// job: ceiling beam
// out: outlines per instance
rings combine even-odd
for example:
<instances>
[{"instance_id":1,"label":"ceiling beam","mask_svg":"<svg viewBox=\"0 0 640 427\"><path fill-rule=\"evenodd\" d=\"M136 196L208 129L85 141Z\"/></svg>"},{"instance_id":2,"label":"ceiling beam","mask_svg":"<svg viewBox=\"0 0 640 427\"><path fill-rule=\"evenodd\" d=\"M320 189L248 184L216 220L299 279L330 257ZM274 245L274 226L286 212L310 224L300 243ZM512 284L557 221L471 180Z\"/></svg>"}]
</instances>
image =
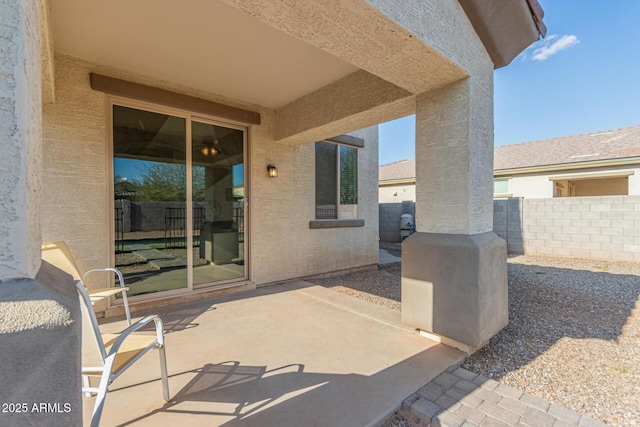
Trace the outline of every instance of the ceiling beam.
<instances>
[{"instance_id":1,"label":"ceiling beam","mask_svg":"<svg viewBox=\"0 0 640 427\"><path fill-rule=\"evenodd\" d=\"M355 130L375 125L379 123L412 114L415 109L414 97L412 93L362 70L347 76L314 92L310 93L283 107L276 110L275 140L284 144L304 144L329 138Z\"/></svg>"}]
</instances>

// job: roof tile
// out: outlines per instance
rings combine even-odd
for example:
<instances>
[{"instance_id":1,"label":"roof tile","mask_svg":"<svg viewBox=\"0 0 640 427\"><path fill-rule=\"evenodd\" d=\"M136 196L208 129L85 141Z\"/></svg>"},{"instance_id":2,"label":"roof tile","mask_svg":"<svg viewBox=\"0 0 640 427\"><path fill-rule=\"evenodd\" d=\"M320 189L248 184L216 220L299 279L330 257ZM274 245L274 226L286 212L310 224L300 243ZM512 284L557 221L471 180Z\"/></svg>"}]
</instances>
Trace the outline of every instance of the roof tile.
<instances>
[{"instance_id":1,"label":"roof tile","mask_svg":"<svg viewBox=\"0 0 640 427\"><path fill-rule=\"evenodd\" d=\"M640 126L630 127L555 138L494 147L494 170L500 170L552 165L640 156ZM379 166L379 177L380 181L415 178L415 159L408 159Z\"/></svg>"}]
</instances>

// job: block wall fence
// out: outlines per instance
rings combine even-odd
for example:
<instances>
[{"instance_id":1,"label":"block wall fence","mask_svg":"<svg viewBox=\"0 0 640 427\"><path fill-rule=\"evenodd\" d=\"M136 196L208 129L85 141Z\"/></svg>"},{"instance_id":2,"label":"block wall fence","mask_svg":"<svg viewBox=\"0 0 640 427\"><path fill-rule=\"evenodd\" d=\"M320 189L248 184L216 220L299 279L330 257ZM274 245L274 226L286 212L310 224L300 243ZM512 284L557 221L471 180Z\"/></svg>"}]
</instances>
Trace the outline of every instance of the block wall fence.
<instances>
[{"instance_id":1,"label":"block wall fence","mask_svg":"<svg viewBox=\"0 0 640 427\"><path fill-rule=\"evenodd\" d=\"M494 199L493 229L495 233L507 241L508 252L512 254L534 254L640 262L640 196L592 196L584 197L532 199L519 198ZM381 203L380 214L380 241L385 242L399 242L399 216L404 212L400 212L395 218L391 218L391 210ZM387 240L395 237L391 231L391 226L398 222L397 240ZM406 208L403 204L393 204ZM383 224L386 220L391 223Z\"/></svg>"},{"instance_id":2,"label":"block wall fence","mask_svg":"<svg viewBox=\"0 0 640 427\"><path fill-rule=\"evenodd\" d=\"M388 243L401 243L400 230L400 216L407 213L415 216L415 203L412 201L404 201L399 203L383 203L379 204L379 238L381 242Z\"/></svg>"}]
</instances>

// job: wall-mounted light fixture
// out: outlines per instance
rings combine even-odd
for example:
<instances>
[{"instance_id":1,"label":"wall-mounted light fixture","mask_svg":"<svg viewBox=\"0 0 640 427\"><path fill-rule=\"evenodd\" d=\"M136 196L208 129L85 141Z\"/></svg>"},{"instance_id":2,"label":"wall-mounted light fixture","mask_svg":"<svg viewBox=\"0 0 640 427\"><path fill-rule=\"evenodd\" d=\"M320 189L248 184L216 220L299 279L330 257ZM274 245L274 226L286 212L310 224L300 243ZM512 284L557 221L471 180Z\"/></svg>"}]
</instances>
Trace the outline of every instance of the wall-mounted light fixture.
<instances>
[{"instance_id":1,"label":"wall-mounted light fixture","mask_svg":"<svg viewBox=\"0 0 640 427\"><path fill-rule=\"evenodd\" d=\"M274 178L278 176L278 171L277 167L271 164L267 166L268 174L268 175L270 178Z\"/></svg>"}]
</instances>

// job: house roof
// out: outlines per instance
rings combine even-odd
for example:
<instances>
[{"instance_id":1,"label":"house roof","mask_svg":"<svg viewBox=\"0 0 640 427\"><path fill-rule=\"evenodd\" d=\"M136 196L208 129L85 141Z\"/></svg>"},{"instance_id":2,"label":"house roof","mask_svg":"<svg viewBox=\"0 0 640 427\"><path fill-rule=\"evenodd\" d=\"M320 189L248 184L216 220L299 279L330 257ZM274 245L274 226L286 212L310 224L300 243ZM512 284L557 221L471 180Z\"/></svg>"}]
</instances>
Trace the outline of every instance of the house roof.
<instances>
[{"instance_id":1,"label":"house roof","mask_svg":"<svg viewBox=\"0 0 640 427\"><path fill-rule=\"evenodd\" d=\"M528 167L557 165L600 160L606 160L640 156L640 126L630 127L582 134L494 147L494 170L515 169Z\"/></svg>"},{"instance_id":2,"label":"house roof","mask_svg":"<svg viewBox=\"0 0 640 427\"><path fill-rule=\"evenodd\" d=\"M395 180L408 179L415 178L415 159L407 159L391 163L380 166L379 171L379 180L382 181Z\"/></svg>"},{"instance_id":3,"label":"house roof","mask_svg":"<svg viewBox=\"0 0 640 427\"><path fill-rule=\"evenodd\" d=\"M562 169L561 165L597 161L619 159L631 157L640 157L640 126L630 127L561 137L500 146L494 148L494 171L558 165L558 169ZM387 181L415 178L415 159L408 159L379 166L379 181Z\"/></svg>"}]
</instances>

